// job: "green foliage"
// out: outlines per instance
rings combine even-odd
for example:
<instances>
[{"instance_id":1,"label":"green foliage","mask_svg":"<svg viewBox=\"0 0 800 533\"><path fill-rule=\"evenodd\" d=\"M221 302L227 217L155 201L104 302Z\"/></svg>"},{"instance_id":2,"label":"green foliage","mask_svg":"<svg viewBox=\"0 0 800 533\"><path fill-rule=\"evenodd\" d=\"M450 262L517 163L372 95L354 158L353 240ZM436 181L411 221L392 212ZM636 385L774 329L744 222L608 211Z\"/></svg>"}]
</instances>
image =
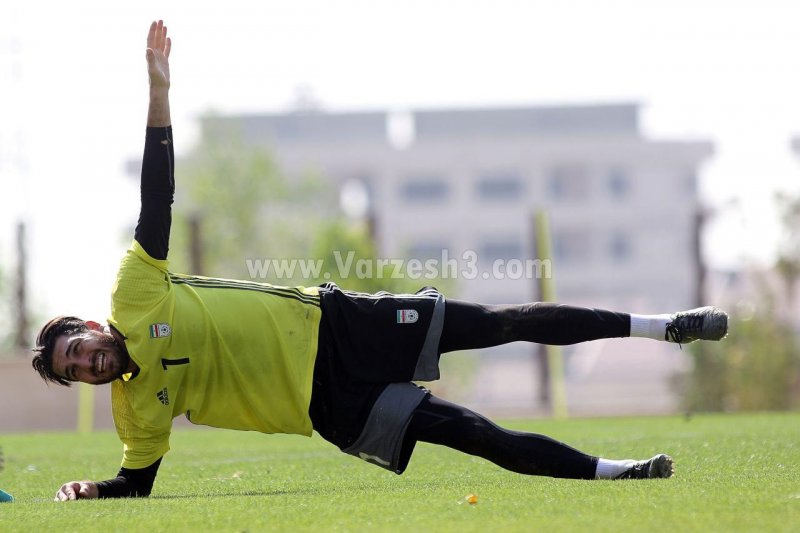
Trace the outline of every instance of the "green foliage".
<instances>
[{"instance_id":1,"label":"green foliage","mask_svg":"<svg viewBox=\"0 0 800 533\"><path fill-rule=\"evenodd\" d=\"M406 473L399 477L344 453L319 438L201 429L175 429L171 439L172 450L164 459L150 499L58 502L51 501L60 483L74 479L106 479L116 474L121 448L114 433L0 435L6 458L6 471L0 475L0 488L15 496L16 503L0 504L0 531L86 530L111 531L504 531L791 531L800 523L800 494L798 490L800 414L694 416L689 421L678 417L517 421L505 425L510 429L543 433L590 453L610 457L645 457L661 451L672 454L676 462L676 476L668 480L586 481L530 477L507 472L489 462L442 447L419 443ZM469 493L479 496L476 506L463 501Z\"/></svg>"},{"instance_id":2,"label":"green foliage","mask_svg":"<svg viewBox=\"0 0 800 533\"><path fill-rule=\"evenodd\" d=\"M793 295L800 273L800 234L796 231L800 224L800 197L781 194L775 198L783 228L775 269L784 284L781 290L775 290L767 281L767 275L756 278L756 292L749 303L753 307L742 316L732 316L728 336L722 343L694 343L690 348L695 364L689 380L685 400L687 409L701 411L787 409L800 407L800 349L793 310L796 306Z\"/></svg>"},{"instance_id":3,"label":"green foliage","mask_svg":"<svg viewBox=\"0 0 800 533\"><path fill-rule=\"evenodd\" d=\"M782 277L785 283L790 303L792 303L792 296L797 281L800 276L800 234L796 231L800 224L800 196L793 196L785 194L778 194L776 199L783 231L779 245L778 258L776 265L776 269Z\"/></svg>"},{"instance_id":4,"label":"green foliage","mask_svg":"<svg viewBox=\"0 0 800 533\"><path fill-rule=\"evenodd\" d=\"M307 252L313 234L328 218L335 215L333 192L323 181L310 174L289 178L280 172L266 149L243 143L234 126L222 127L215 135L205 137L187 159L179 164L176 171L177 195L171 243L171 255L176 271L190 271L188 226L191 219L200 220L203 272L214 276L243 278L247 276L246 260L250 258L275 257L303 257Z\"/></svg>"},{"instance_id":5,"label":"green foliage","mask_svg":"<svg viewBox=\"0 0 800 533\"><path fill-rule=\"evenodd\" d=\"M765 310L745 319L735 318L730 322L728 338L719 343L695 343L689 347L694 358L695 366L692 374L686 399L688 410L695 411L749 410L770 410L789 409L800 405L800 360L793 331L768 311L773 306L765 306Z\"/></svg>"},{"instance_id":6,"label":"green foliage","mask_svg":"<svg viewBox=\"0 0 800 533\"><path fill-rule=\"evenodd\" d=\"M387 261L380 263L376 260L378 254L374 242L363 225L355 225L339 220L328 224L317 233L312 248L311 257L322 260L326 270L331 276L322 281L331 281L349 290L373 293L380 291L396 293L413 293L426 285L434 285L444 292L449 285L440 280L418 279L408 276L405 269L401 269L398 276L395 267Z\"/></svg>"},{"instance_id":7,"label":"green foliage","mask_svg":"<svg viewBox=\"0 0 800 533\"><path fill-rule=\"evenodd\" d=\"M269 282L282 285L314 285L332 281L347 289L366 292L387 291L397 293L413 292L426 285L434 285L444 291L452 285L441 280L413 279L405 274L395 277L394 266L379 264L374 242L365 226L348 222L339 214L335 189L327 181L312 173L289 177L281 172L265 148L243 142L239 124L234 120L211 120L204 137L189 157L177 166L177 193L170 250L173 269L177 271ZM191 267L189 222L194 219L200 222L202 273ZM262 270L252 268L254 260L263 263L274 260L286 260L287 268L278 275L274 268ZM321 264L319 272L312 274L300 267L300 262Z\"/></svg>"}]
</instances>

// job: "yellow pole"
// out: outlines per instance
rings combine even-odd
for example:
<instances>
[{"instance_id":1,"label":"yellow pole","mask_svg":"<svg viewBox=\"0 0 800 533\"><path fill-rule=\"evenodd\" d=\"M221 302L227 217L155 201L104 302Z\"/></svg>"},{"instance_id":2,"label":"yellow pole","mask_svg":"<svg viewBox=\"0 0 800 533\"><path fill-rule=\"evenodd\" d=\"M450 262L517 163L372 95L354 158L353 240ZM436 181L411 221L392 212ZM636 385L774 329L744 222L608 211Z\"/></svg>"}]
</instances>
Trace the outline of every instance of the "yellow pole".
<instances>
[{"instance_id":1,"label":"yellow pole","mask_svg":"<svg viewBox=\"0 0 800 533\"><path fill-rule=\"evenodd\" d=\"M80 433L89 433L93 431L95 386L85 383L80 383L78 389L79 396L78 401L77 431Z\"/></svg>"},{"instance_id":2,"label":"yellow pole","mask_svg":"<svg viewBox=\"0 0 800 533\"><path fill-rule=\"evenodd\" d=\"M564 379L563 362L560 346L547 345L546 349L549 372L549 379L551 395L551 404L553 416L560 419L568 417L568 412ZM538 210L535 215L537 258L542 261L552 261L552 248L548 214L546 210ZM540 277L541 301L556 302L556 289L553 268L545 268L540 271L544 274Z\"/></svg>"}]
</instances>

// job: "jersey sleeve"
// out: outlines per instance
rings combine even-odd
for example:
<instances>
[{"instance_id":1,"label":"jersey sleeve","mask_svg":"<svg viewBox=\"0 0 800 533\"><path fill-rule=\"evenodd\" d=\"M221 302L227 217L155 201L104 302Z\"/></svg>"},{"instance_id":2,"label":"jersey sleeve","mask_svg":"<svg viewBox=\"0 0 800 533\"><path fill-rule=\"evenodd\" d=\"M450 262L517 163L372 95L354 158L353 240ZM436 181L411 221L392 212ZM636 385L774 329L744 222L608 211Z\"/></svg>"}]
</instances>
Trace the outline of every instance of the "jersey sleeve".
<instances>
[{"instance_id":1,"label":"jersey sleeve","mask_svg":"<svg viewBox=\"0 0 800 533\"><path fill-rule=\"evenodd\" d=\"M153 464L169 451L169 439L171 431L172 421L168 413L164 416L149 417L146 412L135 413L133 405L135 401L134 395L119 381L112 383L112 406L113 416L118 435L123 444L123 457L121 467L128 469L143 469Z\"/></svg>"},{"instance_id":2,"label":"jersey sleeve","mask_svg":"<svg viewBox=\"0 0 800 533\"><path fill-rule=\"evenodd\" d=\"M169 289L168 272L168 260L156 259L149 255L138 241L134 240L121 262L116 281L112 289L111 306L111 314L107 321L126 337L130 336L130 329L147 315L162 300Z\"/></svg>"},{"instance_id":3,"label":"jersey sleeve","mask_svg":"<svg viewBox=\"0 0 800 533\"><path fill-rule=\"evenodd\" d=\"M97 483L99 498L146 497L150 495L161 461L160 459L148 467L141 469L129 469L122 467L119 472L116 478L103 481Z\"/></svg>"},{"instance_id":4,"label":"jersey sleeve","mask_svg":"<svg viewBox=\"0 0 800 533\"><path fill-rule=\"evenodd\" d=\"M173 202L175 185L174 180L174 154L171 127L147 127L141 177L141 207L139 219L135 231L135 238L152 258L167 259L171 224L171 206Z\"/></svg>"}]
</instances>

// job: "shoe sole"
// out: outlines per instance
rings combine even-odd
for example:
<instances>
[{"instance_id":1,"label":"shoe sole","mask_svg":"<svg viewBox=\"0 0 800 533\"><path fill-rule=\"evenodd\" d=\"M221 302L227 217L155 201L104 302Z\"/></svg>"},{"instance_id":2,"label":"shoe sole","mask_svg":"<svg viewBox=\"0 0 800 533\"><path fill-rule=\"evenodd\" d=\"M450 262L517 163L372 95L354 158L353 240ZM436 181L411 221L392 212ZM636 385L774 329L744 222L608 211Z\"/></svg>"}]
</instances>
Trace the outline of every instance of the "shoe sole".
<instances>
[{"instance_id":1,"label":"shoe sole","mask_svg":"<svg viewBox=\"0 0 800 533\"><path fill-rule=\"evenodd\" d=\"M704 334L703 340L722 340L727 336L728 330L728 315L720 309L713 307L709 307L707 313L704 318L703 326Z\"/></svg>"},{"instance_id":2,"label":"shoe sole","mask_svg":"<svg viewBox=\"0 0 800 533\"><path fill-rule=\"evenodd\" d=\"M717 341L724 339L727 335L728 331L728 316L726 312L718 308L711 306L706 306L678 313L682 315L689 314L698 314L703 316L703 324L702 329L696 337L689 337L682 341L682 344L687 344L698 340Z\"/></svg>"},{"instance_id":3,"label":"shoe sole","mask_svg":"<svg viewBox=\"0 0 800 533\"><path fill-rule=\"evenodd\" d=\"M651 459L651 463L648 469L648 478L668 478L672 476L674 472L673 459L668 455L664 454L660 454Z\"/></svg>"}]
</instances>

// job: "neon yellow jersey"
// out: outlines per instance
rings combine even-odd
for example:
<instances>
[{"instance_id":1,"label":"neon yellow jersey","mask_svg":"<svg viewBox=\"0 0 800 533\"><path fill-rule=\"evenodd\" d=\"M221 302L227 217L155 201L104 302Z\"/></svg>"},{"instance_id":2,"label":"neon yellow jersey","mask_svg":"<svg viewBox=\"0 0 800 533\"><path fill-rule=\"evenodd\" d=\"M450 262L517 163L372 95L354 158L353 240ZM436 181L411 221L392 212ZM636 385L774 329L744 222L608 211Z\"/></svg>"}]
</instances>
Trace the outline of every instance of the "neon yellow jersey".
<instances>
[{"instance_id":1,"label":"neon yellow jersey","mask_svg":"<svg viewBox=\"0 0 800 533\"><path fill-rule=\"evenodd\" d=\"M184 414L193 423L231 429L311 435L312 427L308 412L321 313L318 287L282 287L261 283L174 274L168 271L168 261L151 258L135 240L123 260L113 290L110 323L124 336L127 351L140 369L135 375L128 374L112 383L112 409L118 434L124 445L122 466L133 469L147 467L168 452L172 418Z\"/></svg>"}]
</instances>

